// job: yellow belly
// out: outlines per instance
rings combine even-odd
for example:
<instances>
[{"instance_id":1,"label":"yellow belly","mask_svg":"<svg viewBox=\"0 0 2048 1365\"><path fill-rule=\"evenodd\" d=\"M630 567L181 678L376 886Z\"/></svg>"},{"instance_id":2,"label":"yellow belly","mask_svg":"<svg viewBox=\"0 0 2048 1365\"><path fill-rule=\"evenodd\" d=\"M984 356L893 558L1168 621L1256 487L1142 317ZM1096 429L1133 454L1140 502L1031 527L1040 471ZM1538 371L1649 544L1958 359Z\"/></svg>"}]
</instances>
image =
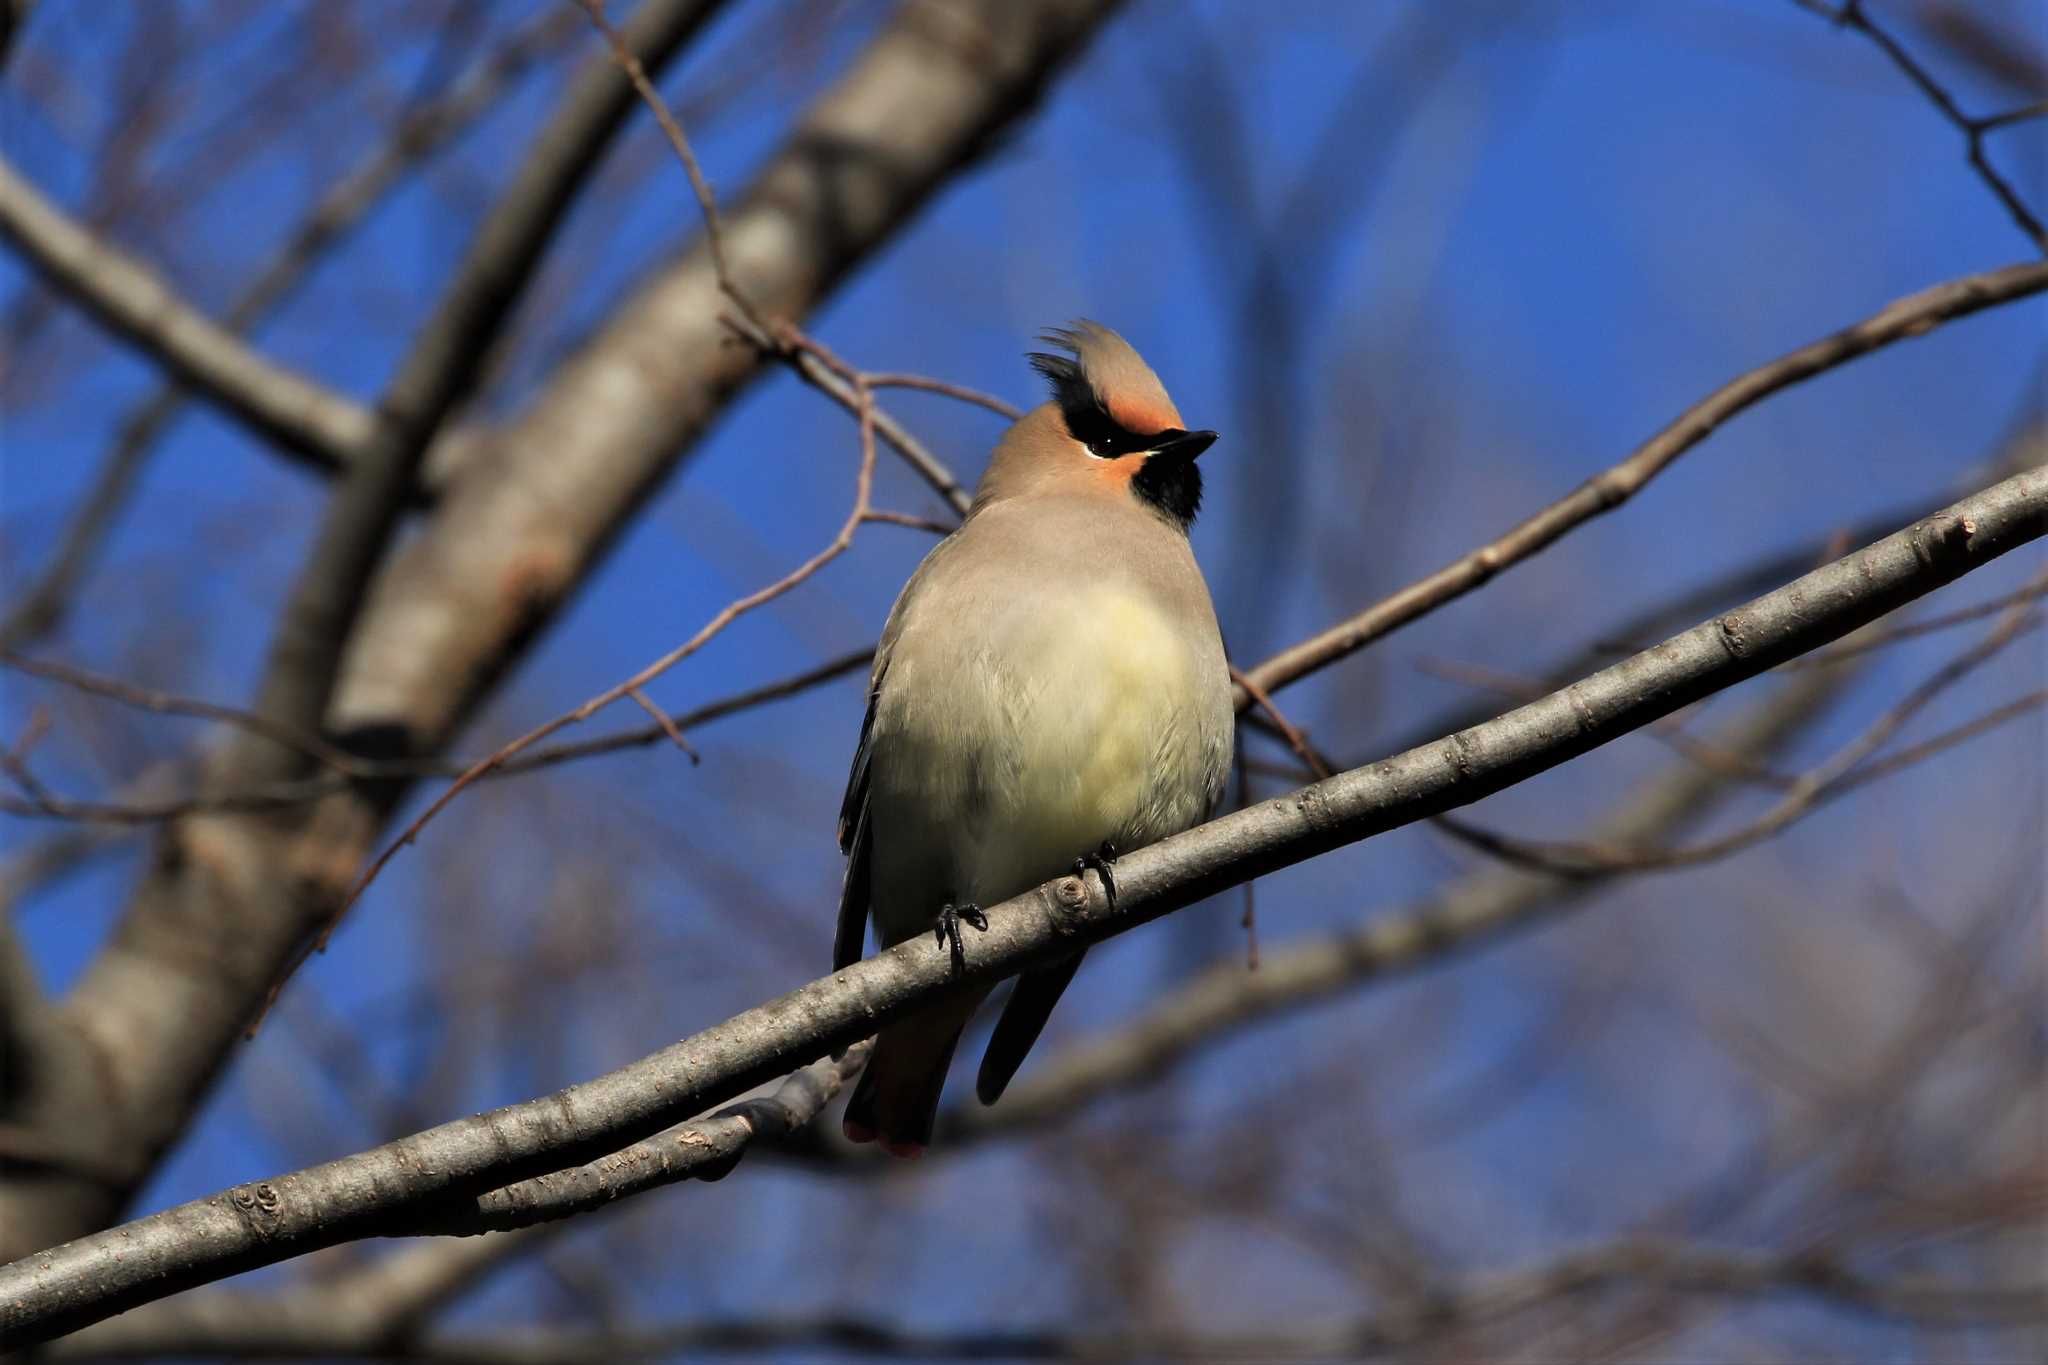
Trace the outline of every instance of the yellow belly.
<instances>
[{"instance_id":1,"label":"yellow belly","mask_svg":"<svg viewBox=\"0 0 2048 1365\"><path fill-rule=\"evenodd\" d=\"M962 631L940 687L938 675L898 676L894 667L879 712L873 793L877 919L887 941L921 930L944 898L991 905L1056 876L1108 840L1129 851L1201 820L1227 754L1227 691L1203 670L1221 663L1188 644L1151 599L1108 585L1095 585L1053 609L994 623L978 635Z\"/></svg>"}]
</instances>

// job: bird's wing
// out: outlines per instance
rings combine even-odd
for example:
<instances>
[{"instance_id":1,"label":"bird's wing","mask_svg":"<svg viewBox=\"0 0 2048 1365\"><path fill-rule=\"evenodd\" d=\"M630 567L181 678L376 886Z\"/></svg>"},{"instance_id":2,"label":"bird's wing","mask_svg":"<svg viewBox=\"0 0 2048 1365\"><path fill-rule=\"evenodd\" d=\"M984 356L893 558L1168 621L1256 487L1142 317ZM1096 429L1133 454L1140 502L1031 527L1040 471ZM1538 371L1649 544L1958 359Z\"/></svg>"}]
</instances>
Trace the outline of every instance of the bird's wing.
<instances>
[{"instance_id":1,"label":"bird's wing","mask_svg":"<svg viewBox=\"0 0 2048 1365\"><path fill-rule=\"evenodd\" d=\"M867 708L838 819L837 836L840 849L848 857L835 936L833 971L837 971L862 958L871 894L870 859L872 842L870 823L869 779L873 730L884 666L878 663L870 684Z\"/></svg>"},{"instance_id":2,"label":"bird's wing","mask_svg":"<svg viewBox=\"0 0 2048 1365\"><path fill-rule=\"evenodd\" d=\"M1080 952L1045 967L1021 975L991 1036L977 1076L977 1095L983 1104L993 1104L999 1098L1039 1036L1053 1008L1072 979L1084 954Z\"/></svg>"},{"instance_id":3,"label":"bird's wing","mask_svg":"<svg viewBox=\"0 0 2048 1365\"><path fill-rule=\"evenodd\" d=\"M835 939L834 968L835 972L862 958L871 904L872 823L870 805L870 775L877 709L892 653L903 630L908 608L937 566L949 559L961 543L961 531L957 530L933 548L907 582L890 613L879 641L869 684L867 706L837 824L838 846L848 858Z\"/></svg>"}]
</instances>

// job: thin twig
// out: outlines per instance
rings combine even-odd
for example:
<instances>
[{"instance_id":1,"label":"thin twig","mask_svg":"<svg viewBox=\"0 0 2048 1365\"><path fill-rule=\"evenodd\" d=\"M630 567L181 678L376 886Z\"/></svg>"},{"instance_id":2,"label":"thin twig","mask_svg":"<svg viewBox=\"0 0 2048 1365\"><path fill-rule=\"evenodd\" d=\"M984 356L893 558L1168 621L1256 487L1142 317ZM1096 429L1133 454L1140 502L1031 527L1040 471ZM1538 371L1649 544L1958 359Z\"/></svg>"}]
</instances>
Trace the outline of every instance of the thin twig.
<instances>
[{"instance_id":1,"label":"thin twig","mask_svg":"<svg viewBox=\"0 0 2048 1365\"><path fill-rule=\"evenodd\" d=\"M334 772L315 777L191 794L104 801L76 801L52 797L45 803L15 801L0 796L0 812L97 823L131 824L155 823L203 813L274 810L313 801L345 789L353 778ZM856 650L787 678L726 697L671 718L682 731L774 701L785 699L865 668L872 662L873 649ZM659 724L536 749L499 765L480 780L499 780L563 763L647 746L669 737ZM459 777L483 759L357 759L358 776L372 781ZM159 786L154 773L139 785Z\"/></svg>"},{"instance_id":2,"label":"thin twig","mask_svg":"<svg viewBox=\"0 0 2048 1365\"><path fill-rule=\"evenodd\" d=\"M642 103L651 110L661 129L683 165L700 208L704 229L706 246L721 288L747 318L758 326L765 326L753 302L738 284L732 272L713 191L684 132L648 78L639 60L606 16L602 0L578 0L611 46L614 61L632 84Z\"/></svg>"},{"instance_id":3,"label":"thin twig","mask_svg":"<svg viewBox=\"0 0 2048 1365\"><path fill-rule=\"evenodd\" d=\"M185 716L219 722L278 743L344 774L363 777L385 775L374 771L378 765L342 750L319 736L254 712L124 682L89 670L51 660L31 659L9 650L0 650L0 666L58 683L87 694L103 697L151 713Z\"/></svg>"},{"instance_id":4,"label":"thin twig","mask_svg":"<svg viewBox=\"0 0 2048 1365\"><path fill-rule=\"evenodd\" d=\"M1414 1348L1422 1358L1470 1358L1469 1333L1553 1305L1618 1290L1749 1300L1784 1296L1888 1318L1972 1327L2033 1325L2048 1315L2041 1284L1982 1284L1909 1273L1872 1275L1841 1255L1809 1250L1763 1250L1632 1238L1552 1254L1530 1264L1478 1274L1461 1283L1432 1286L1423 1304L1393 1304L1322 1328L1210 1333L1182 1328L1120 1330L1061 1326L932 1330L879 1318L842 1315L699 1319L620 1329L560 1329L541 1324L437 1330L405 1338L397 1353L422 1365L570 1365L751 1355L773 1358L857 1356L899 1360L1356 1360ZM210 1313L203 1324L165 1323L153 1333L147 1316L134 1313L52 1345L47 1358L154 1359L169 1355L308 1356L382 1361L394 1355L393 1341L337 1326L323 1332L276 1320L258 1299L239 1312Z\"/></svg>"},{"instance_id":5,"label":"thin twig","mask_svg":"<svg viewBox=\"0 0 2048 1365\"><path fill-rule=\"evenodd\" d=\"M1363 646L1477 589L1503 570L1537 553L1580 525L1620 506L1725 421L1771 394L1900 341L1921 336L1944 323L2048 289L2048 262L2028 262L1953 280L1896 301L1870 317L1739 376L1695 404L1628 457L1499 537L1345 620L1247 670L1248 676L1269 694L1353 653ZM1239 711L1251 706L1251 696L1240 688L1236 700Z\"/></svg>"},{"instance_id":6,"label":"thin twig","mask_svg":"<svg viewBox=\"0 0 2048 1365\"><path fill-rule=\"evenodd\" d=\"M1686 712L1678 712L1646 727L1642 732L1715 774L1748 783L1782 789L1790 786L1795 779L1776 772L1766 764L1726 750L1723 746L1698 738L1685 728ZM1536 680L1448 660L1425 657L1415 661L1418 671L1514 700L1523 702L1545 694L1550 688Z\"/></svg>"},{"instance_id":7,"label":"thin twig","mask_svg":"<svg viewBox=\"0 0 2048 1365\"><path fill-rule=\"evenodd\" d=\"M1304 732L1292 723L1262 687L1234 665L1229 670L1233 680L1271 720L1292 751L1305 763L1319 781L1332 776L1332 766L1308 741Z\"/></svg>"},{"instance_id":8,"label":"thin twig","mask_svg":"<svg viewBox=\"0 0 2048 1365\"><path fill-rule=\"evenodd\" d=\"M602 0L578 0L612 45L614 56L657 121L687 173L704 224L706 247L720 288L738 308L740 316L726 320L763 353L789 361L796 372L875 428L963 516L970 500L947 468L893 419L878 415L870 391L874 383L852 368L828 359L826 364L849 388L825 380L817 365L804 363L802 353L813 352L823 361L828 355L788 320L769 320L737 281L725 251L721 219L714 194L685 133L605 15ZM967 389L917 377L892 375L890 379L929 388L987 406L1001 402ZM1016 411L1002 404L996 409L1015 417Z\"/></svg>"},{"instance_id":9,"label":"thin twig","mask_svg":"<svg viewBox=\"0 0 2048 1365\"><path fill-rule=\"evenodd\" d=\"M1845 790L1845 780L1926 705L2043 621L2043 615L2024 603L2007 608L2006 615L1979 643L1947 663L1880 716L1856 738L1820 764L1795 780L1778 802L1758 818L1730 833L1692 846L1661 849L1625 849L1573 843L1528 841L1497 833L1445 814L1436 818L1438 826L1468 845L1509 862L1565 876L1603 875L1616 871L1644 871L1696 865L1728 856L1775 835ZM1920 758L1929 757L1940 749L1921 746Z\"/></svg>"},{"instance_id":10,"label":"thin twig","mask_svg":"<svg viewBox=\"0 0 2048 1365\"><path fill-rule=\"evenodd\" d=\"M2048 689L2042 689L2024 695L1991 710L1973 720L1953 727L1847 774L1820 799L1826 801L1924 761L1943 751L1983 734L2048 704Z\"/></svg>"},{"instance_id":11,"label":"thin twig","mask_svg":"<svg viewBox=\"0 0 2048 1365\"><path fill-rule=\"evenodd\" d=\"M416 840L423 827L467 787L543 739L572 724L580 723L601 709L649 683L695 653L736 619L794 589L848 548L869 507L876 450L872 424L864 415L861 427L862 452L853 509L827 545L787 575L725 606L693 636L623 681L605 689L577 707L533 729L467 769L374 859L316 937L316 946L323 948L341 919L396 853Z\"/></svg>"},{"instance_id":12,"label":"thin twig","mask_svg":"<svg viewBox=\"0 0 2048 1365\"><path fill-rule=\"evenodd\" d=\"M629 690L627 695L654 719L659 729L690 761L693 767L701 763L701 754L688 742L672 717L649 698L642 689L636 687Z\"/></svg>"},{"instance_id":13,"label":"thin twig","mask_svg":"<svg viewBox=\"0 0 2048 1365\"><path fill-rule=\"evenodd\" d=\"M1987 117L1973 117L1964 112L1952 94L1885 28L1871 18L1861 0L1845 0L1837 6L1821 0L1792 0L1803 9L1860 32L1870 39L1966 139L1967 161L2002 204L2020 230L2044 252L2048 254L2048 231L2006 178L1989 162L1984 145L1986 134L2048 113L2048 101L2041 101Z\"/></svg>"},{"instance_id":14,"label":"thin twig","mask_svg":"<svg viewBox=\"0 0 2048 1365\"><path fill-rule=\"evenodd\" d=\"M2037 583L1969 607L1878 631L1865 631L1861 637L1789 662L1779 671L1824 666L1905 640L1919 637L1990 616L2010 606L2036 600L2048 593L2048 583Z\"/></svg>"},{"instance_id":15,"label":"thin twig","mask_svg":"<svg viewBox=\"0 0 2048 1365\"><path fill-rule=\"evenodd\" d=\"M881 510L870 510L863 519L869 523L887 524L924 531L939 536L949 535L957 527L953 525L930 518L900 512Z\"/></svg>"},{"instance_id":16,"label":"thin twig","mask_svg":"<svg viewBox=\"0 0 2048 1365\"><path fill-rule=\"evenodd\" d=\"M872 388L906 388L936 393L987 409L1012 421L1020 420L1024 412L1001 398L958 384L914 373L865 372L866 383Z\"/></svg>"}]
</instances>

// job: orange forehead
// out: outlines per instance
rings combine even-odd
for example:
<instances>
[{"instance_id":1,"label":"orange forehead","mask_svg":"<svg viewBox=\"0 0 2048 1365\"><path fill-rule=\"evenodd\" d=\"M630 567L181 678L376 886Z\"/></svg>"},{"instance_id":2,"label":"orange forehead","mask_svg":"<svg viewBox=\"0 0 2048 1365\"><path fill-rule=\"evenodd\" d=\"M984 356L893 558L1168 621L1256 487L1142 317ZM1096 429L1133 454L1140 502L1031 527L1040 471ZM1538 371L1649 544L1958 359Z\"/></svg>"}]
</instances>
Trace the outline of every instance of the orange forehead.
<instances>
[{"instance_id":1,"label":"orange forehead","mask_svg":"<svg viewBox=\"0 0 2048 1365\"><path fill-rule=\"evenodd\" d=\"M1179 416L1171 406L1141 396L1113 393L1105 397L1105 404L1112 418L1128 431L1144 434L1148 434L1179 427L1181 423Z\"/></svg>"}]
</instances>

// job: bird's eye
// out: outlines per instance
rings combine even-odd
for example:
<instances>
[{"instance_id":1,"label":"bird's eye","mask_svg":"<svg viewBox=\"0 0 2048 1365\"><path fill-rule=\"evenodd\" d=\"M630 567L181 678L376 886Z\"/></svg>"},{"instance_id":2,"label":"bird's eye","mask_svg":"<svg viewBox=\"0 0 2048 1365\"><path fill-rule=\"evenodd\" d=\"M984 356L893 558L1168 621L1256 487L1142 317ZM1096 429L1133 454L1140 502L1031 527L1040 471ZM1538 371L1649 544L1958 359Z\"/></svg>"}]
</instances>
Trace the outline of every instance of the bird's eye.
<instances>
[{"instance_id":1,"label":"bird's eye","mask_svg":"<svg viewBox=\"0 0 2048 1365\"><path fill-rule=\"evenodd\" d=\"M1091 405L1072 407L1065 412L1068 428L1073 437L1082 443L1092 457L1109 460L1148 448L1148 439L1126 429L1118 423L1101 406Z\"/></svg>"}]
</instances>

